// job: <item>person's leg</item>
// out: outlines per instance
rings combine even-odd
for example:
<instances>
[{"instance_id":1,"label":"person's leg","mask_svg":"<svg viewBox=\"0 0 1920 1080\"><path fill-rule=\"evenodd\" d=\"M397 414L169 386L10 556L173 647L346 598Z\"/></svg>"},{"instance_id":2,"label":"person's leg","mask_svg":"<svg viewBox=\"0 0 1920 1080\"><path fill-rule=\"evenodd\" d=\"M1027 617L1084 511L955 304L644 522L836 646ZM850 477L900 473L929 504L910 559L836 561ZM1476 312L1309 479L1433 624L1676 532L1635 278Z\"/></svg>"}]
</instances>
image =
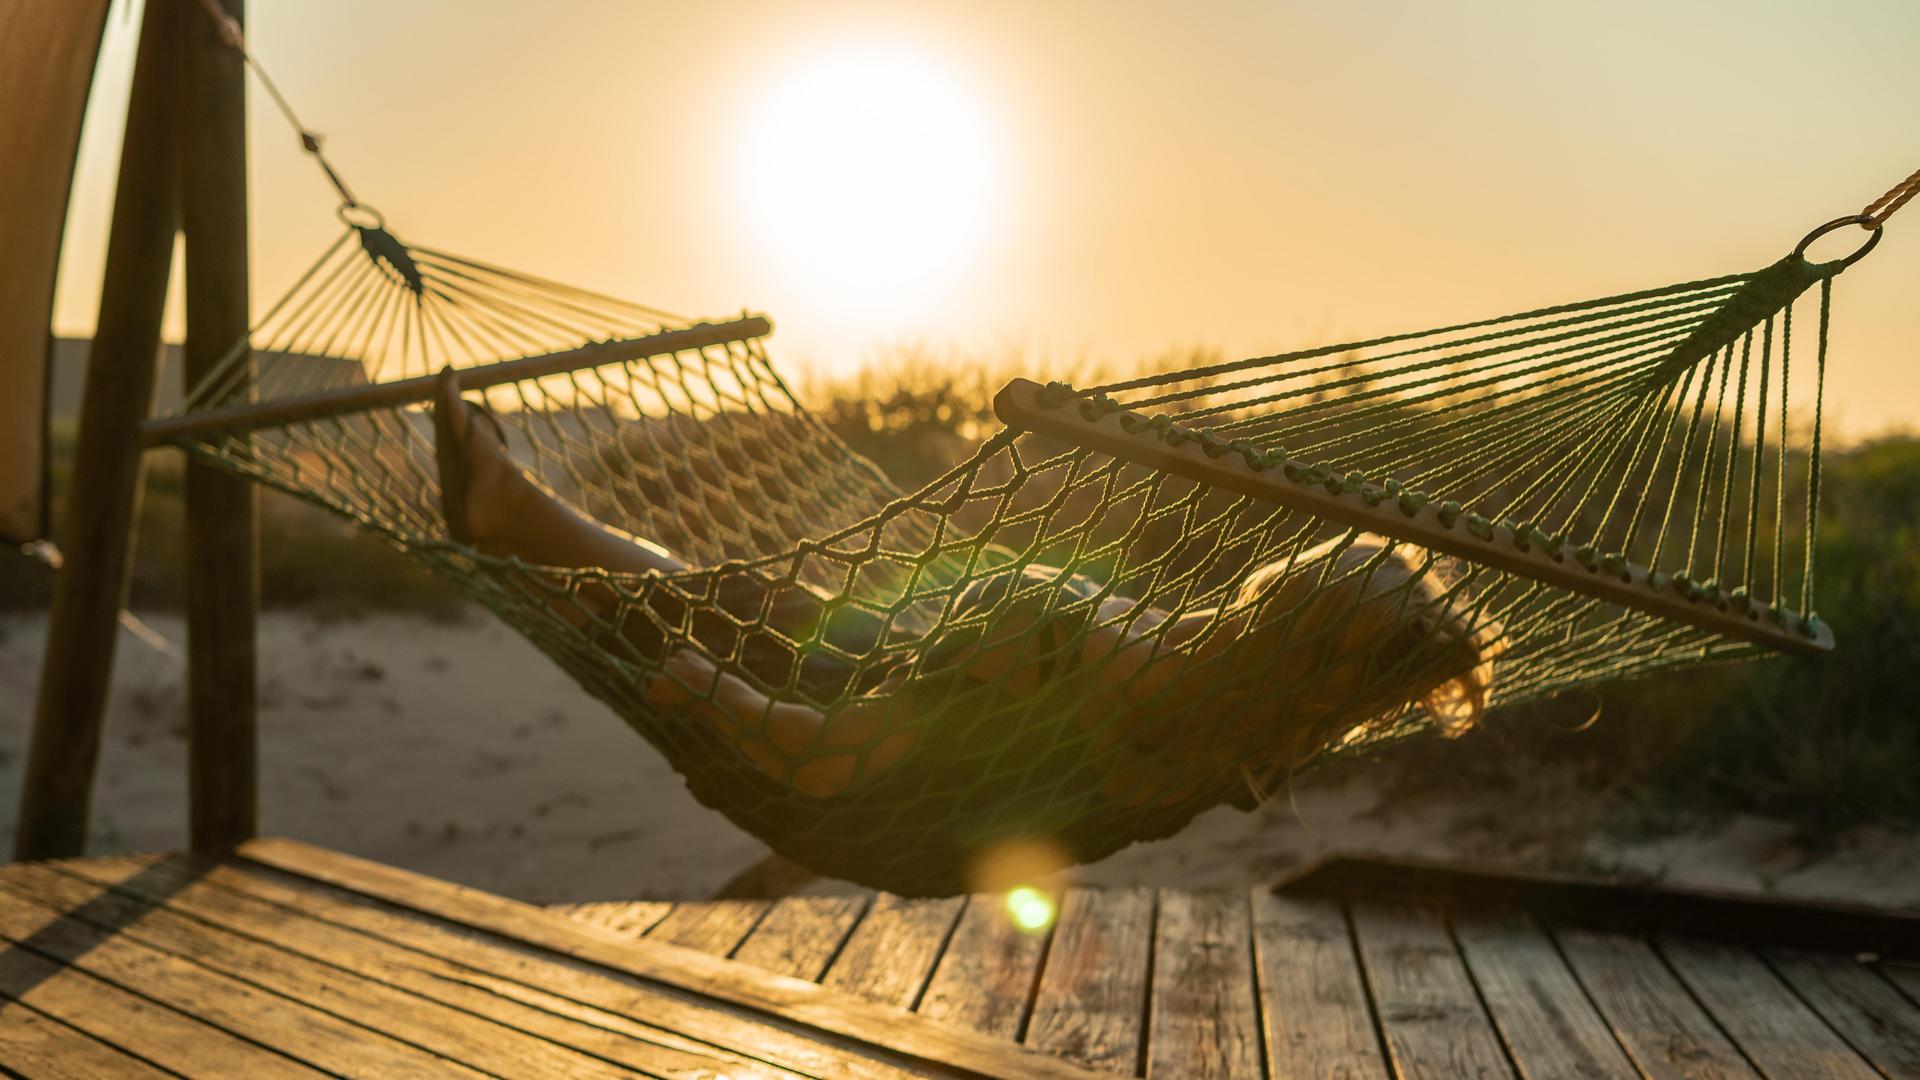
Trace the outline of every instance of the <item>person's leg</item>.
<instances>
[{"instance_id":1,"label":"person's leg","mask_svg":"<svg viewBox=\"0 0 1920 1080\"><path fill-rule=\"evenodd\" d=\"M465 456L465 515L475 546L488 554L518 557L528 562L555 567L597 567L616 572L681 571L688 567L663 547L592 519L534 478L512 459L492 423L476 422L474 408L451 409L446 417Z\"/></svg>"},{"instance_id":2,"label":"person's leg","mask_svg":"<svg viewBox=\"0 0 1920 1080\"><path fill-rule=\"evenodd\" d=\"M459 462L442 461L442 481L459 484L460 517L472 545L487 554L517 558L539 566L600 569L616 573L678 572L691 569L661 546L598 521L545 486L514 461L489 415L462 400L451 382L443 388L440 406L453 437L441 453L460 453ZM800 582L781 588L745 571L715 576L708 601L683 601L676 592L649 590L646 603L659 618L621 619L622 633L648 656L666 646L656 622L681 627L714 656L736 656L743 666L776 682L785 680L784 670L799 662L796 650L779 639L806 640L829 615L818 593ZM826 635L842 648L859 654L871 648L884 628L884 620L855 608L843 607L827 622ZM601 584L583 583L573 599L555 601L555 610L565 619L583 626L591 610L610 617L619 605L614 592ZM810 664L845 669L843 682L852 679L853 669L817 656ZM686 586L694 597L706 591L697 584Z\"/></svg>"}]
</instances>

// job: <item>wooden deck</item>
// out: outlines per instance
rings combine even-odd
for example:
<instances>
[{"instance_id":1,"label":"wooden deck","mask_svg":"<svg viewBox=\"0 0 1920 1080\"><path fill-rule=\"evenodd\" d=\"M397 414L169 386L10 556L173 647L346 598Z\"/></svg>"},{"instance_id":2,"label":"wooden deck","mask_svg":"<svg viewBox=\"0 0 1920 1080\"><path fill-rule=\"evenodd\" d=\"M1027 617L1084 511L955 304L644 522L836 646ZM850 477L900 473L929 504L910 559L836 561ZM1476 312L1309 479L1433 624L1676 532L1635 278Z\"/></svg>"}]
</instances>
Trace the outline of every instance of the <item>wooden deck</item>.
<instances>
[{"instance_id":1,"label":"wooden deck","mask_svg":"<svg viewBox=\"0 0 1920 1080\"><path fill-rule=\"evenodd\" d=\"M1499 906L1458 903L1459 883L1396 870L1395 882L1448 886L1422 904L1382 902L1336 874L1343 896L1093 889L1068 892L1052 931L1029 935L1011 927L996 898L799 897L782 900L574 905L549 911L288 841L256 841L219 863L166 855L0 866L0 1067L25 1076L288 1074L715 1077L1087 1076L1920 1077L1920 966L1871 954L1740 944L1630 930L1580 928ZM1907 942L1911 922L1863 917L1827 931Z\"/></svg>"},{"instance_id":2,"label":"wooden deck","mask_svg":"<svg viewBox=\"0 0 1920 1080\"><path fill-rule=\"evenodd\" d=\"M958 1076L1083 1078L1093 1074L995 1038L912 1016L826 987L658 941L639 941L530 906L287 841L256 841L239 858L210 863L174 856L87 859L0 867L0 1063L9 1074L31 1076L417 1076L859 1078Z\"/></svg>"},{"instance_id":3,"label":"wooden deck","mask_svg":"<svg viewBox=\"0 0 1920 1080\"><path fill-rule=\"evenodd\" d=\"M906 902L894 897L798 897L778 901L648 902L563 905L568 916L640 938L675 943L809 980L996 1036L1110 1074L1158 1077L1770 1077L1920 1077L1920 965L1882 957L1871 946L1893 944L1920 960L1920 916L1500 876L1354 859L1301 876L1283 896L1265 888L1233 893L1087 888L1067 893L1053 931L1035 937L1012 928L996 896ZM1688 927L1692 936L1626 929L1637 905L1651 922ZM1529 905L1581 914L1584 927L1520 913ZM1382 901L1383 880L1422 903ZM1848 943L1848 952L1804 947L1813 939Z\"/></svg>"}]
</instances>

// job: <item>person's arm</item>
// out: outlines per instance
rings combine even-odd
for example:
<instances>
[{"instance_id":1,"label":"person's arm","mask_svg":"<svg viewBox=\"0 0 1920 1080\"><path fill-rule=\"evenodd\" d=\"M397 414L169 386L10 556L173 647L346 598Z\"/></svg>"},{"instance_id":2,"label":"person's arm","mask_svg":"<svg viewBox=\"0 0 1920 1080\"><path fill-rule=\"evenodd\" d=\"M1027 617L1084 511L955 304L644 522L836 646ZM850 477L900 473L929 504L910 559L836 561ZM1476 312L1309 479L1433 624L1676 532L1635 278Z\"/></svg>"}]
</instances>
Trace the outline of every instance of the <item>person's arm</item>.
<instances>
[{"instance_id":1,"label":"person's arm","mask_svg":"<svg viewBox=\"0 0 1920 1080\"><path fill-rule=\"evenodd\" d=\"M706 720L731 739L764 773L811 797L830 797L898 763L919 740L913 696L903 692L910 675L905 665L867 691L827 710L772 697L692 648L681 648L669 654L662 672L650 679L646 695L655 705L689 712ZM1077 657L1053 657L1065 635L1058 617L1018 608L993 621L985 631L986 640L971 642L941 667L957 666L962 677L998 684L1003 691L1015 697L1037 693L1050 665L1052 678L1075 678L1095 669L1107 678L1120 678L1161 649L1140 633L1164 617L1154 611L1140 613L1129 630L1117 621L1133 603L1112 598L1101 605L1098 624L1085 635Z\"/></svg>"},{"instance_id":2,"label":"person's arm","mask_svg":"<svg viewBox=\"0 0 1920 1080\"><path fill-rule=\"evenodd\" d=\"M662 671L649 681L646 695L655 705L686 710L707 720L733 741L764 772L809 797L822 798L842 793L858 779L867 779L900 761L917 741L909 695L897 693L908 679L904 668L868 691L826 712L808 705L772 698L743 679L721 669L697 650L682 648L669 655Z\"/></svg>"}]
</instances>

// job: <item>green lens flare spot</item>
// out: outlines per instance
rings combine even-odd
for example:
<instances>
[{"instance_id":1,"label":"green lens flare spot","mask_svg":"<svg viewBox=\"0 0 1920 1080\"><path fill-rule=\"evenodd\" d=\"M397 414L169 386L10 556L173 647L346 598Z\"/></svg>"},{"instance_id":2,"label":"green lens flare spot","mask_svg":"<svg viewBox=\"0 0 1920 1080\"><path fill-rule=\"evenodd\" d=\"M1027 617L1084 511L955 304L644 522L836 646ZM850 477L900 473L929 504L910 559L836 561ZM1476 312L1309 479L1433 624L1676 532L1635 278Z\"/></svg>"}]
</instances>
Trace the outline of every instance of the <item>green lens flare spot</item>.
<instances>
[{"instance_id":1,"label":"green lens flare spot","mask_svg":"<svg viewBox=\"0 0 1920 1080\"><path fill-rule=\"evenodd\" d=\"M1055 905L1051 897L1041 890L1026 885L1011 890L1006 894L1005 905L1009 916L1014 925L1024 932L1037 933L1045 930L1053 924L1057 913Z\"/></svg>"}]
</instances>

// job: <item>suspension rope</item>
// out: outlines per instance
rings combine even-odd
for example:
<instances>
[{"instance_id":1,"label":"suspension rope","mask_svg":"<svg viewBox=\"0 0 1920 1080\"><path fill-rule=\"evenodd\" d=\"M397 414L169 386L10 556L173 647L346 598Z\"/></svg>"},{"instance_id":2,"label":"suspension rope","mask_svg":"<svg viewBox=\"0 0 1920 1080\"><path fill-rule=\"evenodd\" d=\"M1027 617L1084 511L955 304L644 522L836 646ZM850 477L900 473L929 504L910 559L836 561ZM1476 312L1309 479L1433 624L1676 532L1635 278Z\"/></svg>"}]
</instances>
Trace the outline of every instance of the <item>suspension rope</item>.
<instances>
[{"instance_id":1,"label":"suspension rope","mask_svg":"<svg viewBox=\"0 0 1920 1080\"><path fill-rule=\"evenodd\" d=\"M1871 228L1883 225L1888 218L1920 192L1920 169L1911 174L1861 210L1861 217L1865 218L1867 226Z\"/></svg>"},{"instance_id":2,"label":"suspension rope","mask_svg":"<svg viewBox=\"0 0 1920 1080\"><path fill-rule=\"evenodd\" d=\"M237 53L260 82L286 121L298 135L302 149L314 159L340 197L342 210L358 209L362 206L323 151L324 137L305 125L264 67L248 49L242 25L220 5L219 0L199 0L201 8L215 24L222 42Z\"/></svg>"}]
</instances>

